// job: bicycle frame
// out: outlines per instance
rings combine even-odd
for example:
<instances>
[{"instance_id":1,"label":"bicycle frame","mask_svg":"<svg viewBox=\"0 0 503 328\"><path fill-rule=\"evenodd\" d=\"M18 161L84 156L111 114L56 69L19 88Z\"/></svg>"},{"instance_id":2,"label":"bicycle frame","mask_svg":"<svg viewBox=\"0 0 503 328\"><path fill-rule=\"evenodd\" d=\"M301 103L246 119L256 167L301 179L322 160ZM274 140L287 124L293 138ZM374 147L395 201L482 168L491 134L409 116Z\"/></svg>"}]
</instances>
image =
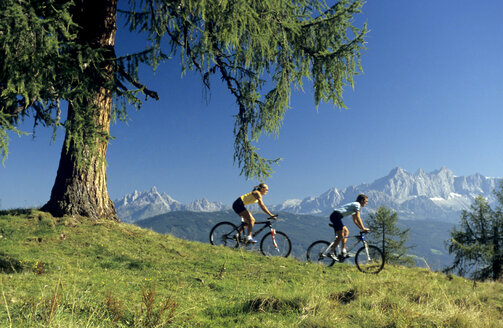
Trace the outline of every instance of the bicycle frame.
<instances>
[{"instance_id":1,"label":"bicycle frame","mask_svg":"<svg viewBox=\"0 0 503 328\"><path fill-rule=\"evenodd\" d=\"M273 227L272 229L272 223L269 221L262 221L258 222L255 222L255 226L258 225L265 225L258 230L251 233L253 237L257 235L261 232L268 227L271 229L271 233L274 229ZM239 233L243 233L247 227L247 223L245 222L241 222L241 224L238 228Z\"/></svg>"},{"instance_id":2,"label":"bicycle frame","mask_svg":"<svg viewBox=\"0 0 503 328\"><path fill-rule=\"evenodd\" d=\"M272 225L271 221L267 220L268 221L263 221L255 222L254 226L259 225L264 225L259 230L255 231L252 232L252 236L254 237L258 235L264 230L267 228L269 228L271 232L272 236L273 245L276 249L278 247L276 243L275 236L275 230L272 226ZM241 224L238 228L238 231L241 235L245 230L247 226L247 222L241 222Z\"/></svg>"},{"instance_id":3,"label":"bicycle frame","mask_svg":"<svg viewBox=\"0 0 503 328\"><path fill-rule=\"evenodd\" d=\"M368 245L366 241L365 240L364 233L360 231L360 234L346 237L343 238L350 239L356 239L356 240L351 246L347 247L346 247L348 254L361 242L364 246L366 250L367 259L368 257L369 259ZM328 255L331 251L332 247L335 243L335 239L333 240L325 250L322 255Z\"/></svg>"}]
</instances>

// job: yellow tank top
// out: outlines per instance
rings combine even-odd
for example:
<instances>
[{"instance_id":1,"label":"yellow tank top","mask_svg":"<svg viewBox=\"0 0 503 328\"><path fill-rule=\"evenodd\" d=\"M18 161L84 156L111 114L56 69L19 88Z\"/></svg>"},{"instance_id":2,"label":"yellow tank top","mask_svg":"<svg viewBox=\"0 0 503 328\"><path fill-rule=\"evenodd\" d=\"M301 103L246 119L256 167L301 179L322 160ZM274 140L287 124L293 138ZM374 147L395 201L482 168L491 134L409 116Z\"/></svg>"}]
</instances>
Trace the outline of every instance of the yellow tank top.
<instances>
[{"instance_id":1,"label":"yellow tank top","mask_svg":"<svg viewBox=\"0 0 503 328\"><path fill-rule=\"evenodd\" d=\"M252 193L254 192L250 192L245 194L240 197L245 205L248 205L259 202L258 201L258 200Z\"/></svg>"}]
</instances>

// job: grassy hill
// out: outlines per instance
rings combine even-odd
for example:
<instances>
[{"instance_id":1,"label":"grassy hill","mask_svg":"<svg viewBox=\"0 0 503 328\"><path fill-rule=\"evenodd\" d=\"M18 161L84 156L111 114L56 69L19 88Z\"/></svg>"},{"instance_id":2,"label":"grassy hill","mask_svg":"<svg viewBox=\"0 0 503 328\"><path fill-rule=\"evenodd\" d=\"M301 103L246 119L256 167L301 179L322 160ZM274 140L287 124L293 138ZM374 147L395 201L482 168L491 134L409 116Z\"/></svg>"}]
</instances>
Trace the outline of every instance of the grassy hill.
<instances>
[{"instance_id":1,"label":"grassy hill","mask_svg":"<svg viewBox=\"0 0 503 328\"><path fill-rule=\"evenodd\" d=\"M364 275L351 266L341 265L327 268L289 258L269 258L239 249L226 249L164 235L129 224L68 218L52 218L41 211L11 212L0 213L0 327L500 327L503 319L503 286L495 282L478 283L455 276L448 276L423 269L387 266L379 275Z\"/></svg>"},{"instance_id":2,"label":"grassy hill","mask_svg":"<svg viewBox=\"0 0 503 328\"><path fill-rule=\"evenodd\" d=\"M135 222L138 226L151 229L160 233L168 233L183 239L209 243L209 232L216 223L223 221L229 221L239 225L239 219L232 210L208 213L183 211L170 212ZM410 228L408 245L413 247L409 253L420 258L416 261L418 266L429 267L435 270L440 270L447 266L452 264L453 257L449 255L444 246L444 241L450 238L449 233L455 225L448 223L431 220L399 220L398 224L401 229ZM280 231L286 232L292 242L292 256L300 260L305 260L306 249L313 241L321 239L330 240L334 238L333 228L328 227L328 217L309 215L300 215L288 213L280 213L279 219L274 226ZM346 222L352 234L356 234L358 229L349 218ZM263 213L255 214L258 219L265 218Z\"/></svg>"}]
</instances>

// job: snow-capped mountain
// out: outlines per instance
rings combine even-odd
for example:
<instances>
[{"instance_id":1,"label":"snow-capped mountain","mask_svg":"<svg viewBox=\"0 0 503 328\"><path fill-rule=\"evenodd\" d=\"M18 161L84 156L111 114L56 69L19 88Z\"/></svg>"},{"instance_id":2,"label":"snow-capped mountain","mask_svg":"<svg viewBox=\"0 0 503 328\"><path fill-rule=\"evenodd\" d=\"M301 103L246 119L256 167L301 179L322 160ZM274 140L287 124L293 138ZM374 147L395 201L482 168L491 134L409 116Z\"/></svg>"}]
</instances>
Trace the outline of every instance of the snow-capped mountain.
<instances>
[{"instance_id":1,"label":"snow-capped mountain","mask_svg":"<svg viewBox=\"0 0 503 328\"><path fill-rule=\"evenodd\" d=\"M340 190L334 187L318 196L310 196L303 199L290 199L278 205L268 205L269 209L274 212L282 211L297 214L307 214L328 215L339 205L354 201L359 193L365 193L369 198L369 204L362 210L362 214L370 213L382 205L397 211L400 219L429 219L448 222L458 222L462 210L469 209L475 197L481 195L487 199L491 205L496 199L493 191L498 188L502 179L486 177L480 174L476 174L469 176L455 176L452 171L444 167L439 170L428 173L421 169L414 173L410 173L401 168L397 167L384 177L378 179L371 183L350 186ZM165 193L159 193L154 186L150 191L142 192L135 191L114 202L119 216L123 221L132 222L172 211L185 211L208 212L225 210L231 208L220 202L211 202L205 199L196 200L189 204L183 204L175 200ZM251 205L250 210L259 210L258 206Z\"/></svg>"},{"instance_id":2,"label":"snow-capped mountain","mask_svg":"<svg viewBox=\"0 0 503 328\"><path fill-rule=\"evenodd\" d=\"M335 187L316 197L308 197L301 200L288 200L279 205L272 207L275 211L285 211L300 214L320 214L327 215L339 205L354 201L359 193L364 193L369 196L369 203L363 213L374 210L381 205L397 210L401 219L433 219L453 222L458 221L461 210L469 208L475 197L481 195L487 198L490 203L495 201L494 191L502 179L485 177L479 174L468 176L455 176L452 171L444 167L431 173L427 173L421 169L412 174L397 166L386 176L376 180L372 183L352 186L339 190Z\"/></svg>"},{"instance_id":3,"label":"snow-capped mountain","mask_svg":"<svg viewBox=\"0 0 503 328\"><path fill-rule=\"evenodd\" d=\"M173 211L190 211L207 212L223 210L227 208L222 202L211 202L203 198L203 199L196 200L188 204L184 204L174 199L166 193L159 193L155 186L149 191L140 192L135 190L134 192L114 201L117 212L120 218L125 222L132 222Z\"/></svg>"},{"instance_id":4,"label":"snow-capped mountain","mask_svg":"<svg viewBox=\"0 0 503 328\"><path fill-rule=\"evenodd\" d=\"M194 201L184 206L184 210L198 212L211 212L224 210L228 208L230 207L225 206L222 202L216 201L218 202L212 202L204 198L202 198Z\"/></svg>"}]
</instances>

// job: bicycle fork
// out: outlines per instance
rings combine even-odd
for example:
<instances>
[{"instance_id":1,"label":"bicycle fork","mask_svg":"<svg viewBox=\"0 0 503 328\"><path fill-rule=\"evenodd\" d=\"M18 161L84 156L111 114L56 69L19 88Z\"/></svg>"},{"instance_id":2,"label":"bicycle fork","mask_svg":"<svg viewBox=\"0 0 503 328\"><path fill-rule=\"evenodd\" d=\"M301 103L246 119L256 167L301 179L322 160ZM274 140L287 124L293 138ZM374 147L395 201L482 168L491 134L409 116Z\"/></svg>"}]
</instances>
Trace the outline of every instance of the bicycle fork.
<instances>
[{"instance_id":1,"label":"bicycle fork","mask_svg":"<svg viewBox=\"0 0 503 328\"><path fill-rule=\"evenodd\" d=\"M362 243L364 244L366 257L367 257L367 261L370 262L371 260L369 252L369 250L367 242Z\"/></svg>"},{"instance_id":2,"label":"bicycle fork","mask_svg":"<svg viewBox=\"0 0 503 328\"><path fill-rule=\"evenodd\" d=\"M274 228L271 228L272 242L275 249L279 252L280 252L280 251L276 242L275 236L276 234L276 232Z\"/></svg>"}]
</instances>

